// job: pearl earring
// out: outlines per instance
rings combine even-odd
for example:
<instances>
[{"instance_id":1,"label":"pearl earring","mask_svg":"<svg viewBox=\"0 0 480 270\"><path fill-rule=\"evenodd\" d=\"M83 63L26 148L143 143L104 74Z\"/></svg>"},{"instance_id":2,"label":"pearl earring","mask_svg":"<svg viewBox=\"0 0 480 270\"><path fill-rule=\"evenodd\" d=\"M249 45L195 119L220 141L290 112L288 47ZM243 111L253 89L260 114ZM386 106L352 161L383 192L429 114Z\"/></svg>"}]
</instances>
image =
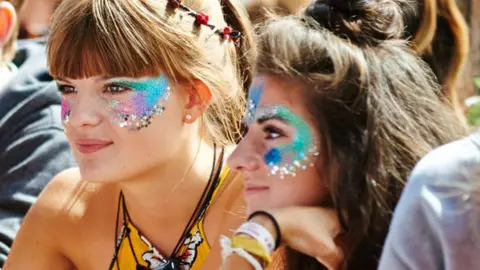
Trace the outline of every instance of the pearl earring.
<instances>
[{"instance_id":1,"label":"pearl earring","mask_svg":"<svg viewBox=\"0 0 480 270\"><path fill-rule=\"evenodd\" d=\"M192 115L190 114L186 114L185 117L186 120L189 121L192 119Z\"/></svg>"}]
</instances>

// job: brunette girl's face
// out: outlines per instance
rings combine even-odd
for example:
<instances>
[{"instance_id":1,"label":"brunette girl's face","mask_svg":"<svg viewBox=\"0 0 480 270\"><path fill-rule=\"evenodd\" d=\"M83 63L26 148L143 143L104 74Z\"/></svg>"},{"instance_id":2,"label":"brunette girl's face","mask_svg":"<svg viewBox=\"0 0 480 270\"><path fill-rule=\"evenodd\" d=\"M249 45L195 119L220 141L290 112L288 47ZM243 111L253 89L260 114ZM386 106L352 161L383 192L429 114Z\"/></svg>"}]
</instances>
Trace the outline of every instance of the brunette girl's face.
<instances>
[{"instance_id":1,"label":"brunette girl's face","mask_svg":"<svg viewBox=\"0 0 480 270\"><path fill-rule=\"evenodd\" d=\"M172 87L165 76L137 79L125 78L90 77L83 79L56 78L59 89L62 93L62 118L65 130L75 157L78 163L83 180L92 181L114 181L127 178L157 168L161 163L171 159L174 153L178 151L184 137L185 97Z\"/></svg>"},{"instance_id":2,"label":"brunette girl's face","mask_svg":"<svg viewBox=\"0 0 480 270\"><path fill-rule=\"evenodd\" d=\"M250 91L244 124L248 127L248 131L228 161L232 169L243 172L245 181L245 195L249 204L249 210L254 211L262 209L277 208L289 206L314 206L323 203L327 196L327 191L322 182L315 166L319 157L317 142L319 138L310 115L301 98L302 89L303 85L285 82L277 77L257 77Z\"/></svg>"}]
</instances>

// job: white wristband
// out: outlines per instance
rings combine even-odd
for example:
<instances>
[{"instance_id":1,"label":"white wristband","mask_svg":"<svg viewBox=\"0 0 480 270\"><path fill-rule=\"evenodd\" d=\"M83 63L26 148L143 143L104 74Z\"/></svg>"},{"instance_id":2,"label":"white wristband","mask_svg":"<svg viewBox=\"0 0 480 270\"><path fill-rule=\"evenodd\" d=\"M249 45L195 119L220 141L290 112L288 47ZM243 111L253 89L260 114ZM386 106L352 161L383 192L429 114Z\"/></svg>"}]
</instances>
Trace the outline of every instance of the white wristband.
<instances>
[{"instance_id":1,"label":"white wristband","mask_svg":"<svg viewBox=\"0 0 480 270\"><path fill-rule=\"evenodd\" d=\"M257 259L243 249L239 248L232 248L230 239L224 235L220 236L220 243L222 250L221 254L224 261L225 260L230 256L230 255L234 253L241 257L247 261L253 266L255 270L264 270L264 269Z\"/></svg>"},{"instance_id":2,"label":"white wristband","mask_svg":"<svg viewBox=\"0 0 480 270\"><path fill-rule=\"evenodd\" d=\"M272 254L275 248L275 240L272 234L263 226L257 223L253 222L246 222L241 225L235 233L235 235L242 234L248 235L249 236L256 240L268 251L270 256Z\"/></svg>"}]
</instances>

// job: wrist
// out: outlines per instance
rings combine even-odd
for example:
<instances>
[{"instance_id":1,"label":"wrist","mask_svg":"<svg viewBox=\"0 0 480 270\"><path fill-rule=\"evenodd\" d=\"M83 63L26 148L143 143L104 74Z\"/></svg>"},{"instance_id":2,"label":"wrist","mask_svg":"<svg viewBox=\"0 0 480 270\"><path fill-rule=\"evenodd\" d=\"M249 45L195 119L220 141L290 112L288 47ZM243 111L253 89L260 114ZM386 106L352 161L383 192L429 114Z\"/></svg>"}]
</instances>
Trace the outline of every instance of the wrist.
<instances>
[{"instance_id":1,"label":"wrist","mask_svg":"<svg viewBox=\"0 0 480 270\"><path fill-rule=\"evenodd\" d=\"M256 223L262 226L270 232L270 233L273 237L275 241L278 239L278 234L276 230L275 226L272 220L269 218L265 216L261 215L257 215L248 221Z\"/></svg>"},{"instance_id":2,"label":"wrist","mask_svg":"<svg viewBox=\"0 0 480 270\"><path fill-rule=\"evenodd\" d=\"M278 248L281 242L282 237L281 232L281 230L278 222L275 216L268 212L262 211L257 211L253 213L248 218L249 222L253 222L258 224L262 226L267 230L268 230L274 239L275 243L274 250Z\"/></svg>"}]
</instances>

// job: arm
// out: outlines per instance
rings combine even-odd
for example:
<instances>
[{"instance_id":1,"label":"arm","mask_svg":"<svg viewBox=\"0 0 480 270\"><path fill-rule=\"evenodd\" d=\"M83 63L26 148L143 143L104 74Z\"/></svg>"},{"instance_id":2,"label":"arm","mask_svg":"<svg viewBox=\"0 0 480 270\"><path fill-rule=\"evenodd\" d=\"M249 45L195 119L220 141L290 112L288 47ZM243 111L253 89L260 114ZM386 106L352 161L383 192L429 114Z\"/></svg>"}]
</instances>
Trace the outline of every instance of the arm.
<instances>
[{"instance_id":1,"label":"arm","mask_svg":"<svg viewBox=\"0 0 480 270\"><path fill-rule=\"evenodd\" d=\"M68 143L58 121L55 121L55 114L60 113L59 105L54 105L30 114L25 118L18 117L16 122L8 125L8 130L2 132L0 151L0 267L4 264L12 243L25 215L40 193L50 180L62 170L74 166L75 162L71 155Z\"/></svg>"},{"instance_id":2,"label":"arm","mask_svg":"<svg viewBox=\"0 0 480 270\"><path fill-rule=\"evenodd\" d=\"M329 269L336 269L343 263L343 253L336 243L336 239L340 232L340 227L336 214L334 210L317 207L288 207L286 208L269 211L279 224L282 243L302 253L315 258ZM236 254L233 254L226 259L222 266L222 270L234 269L243 270L249 270L254 268L248 262ZM249 220L261 225L267 229L275 239L279 238L271 219L263 215L258 215Z\"/></svg>"}]
</instances>

